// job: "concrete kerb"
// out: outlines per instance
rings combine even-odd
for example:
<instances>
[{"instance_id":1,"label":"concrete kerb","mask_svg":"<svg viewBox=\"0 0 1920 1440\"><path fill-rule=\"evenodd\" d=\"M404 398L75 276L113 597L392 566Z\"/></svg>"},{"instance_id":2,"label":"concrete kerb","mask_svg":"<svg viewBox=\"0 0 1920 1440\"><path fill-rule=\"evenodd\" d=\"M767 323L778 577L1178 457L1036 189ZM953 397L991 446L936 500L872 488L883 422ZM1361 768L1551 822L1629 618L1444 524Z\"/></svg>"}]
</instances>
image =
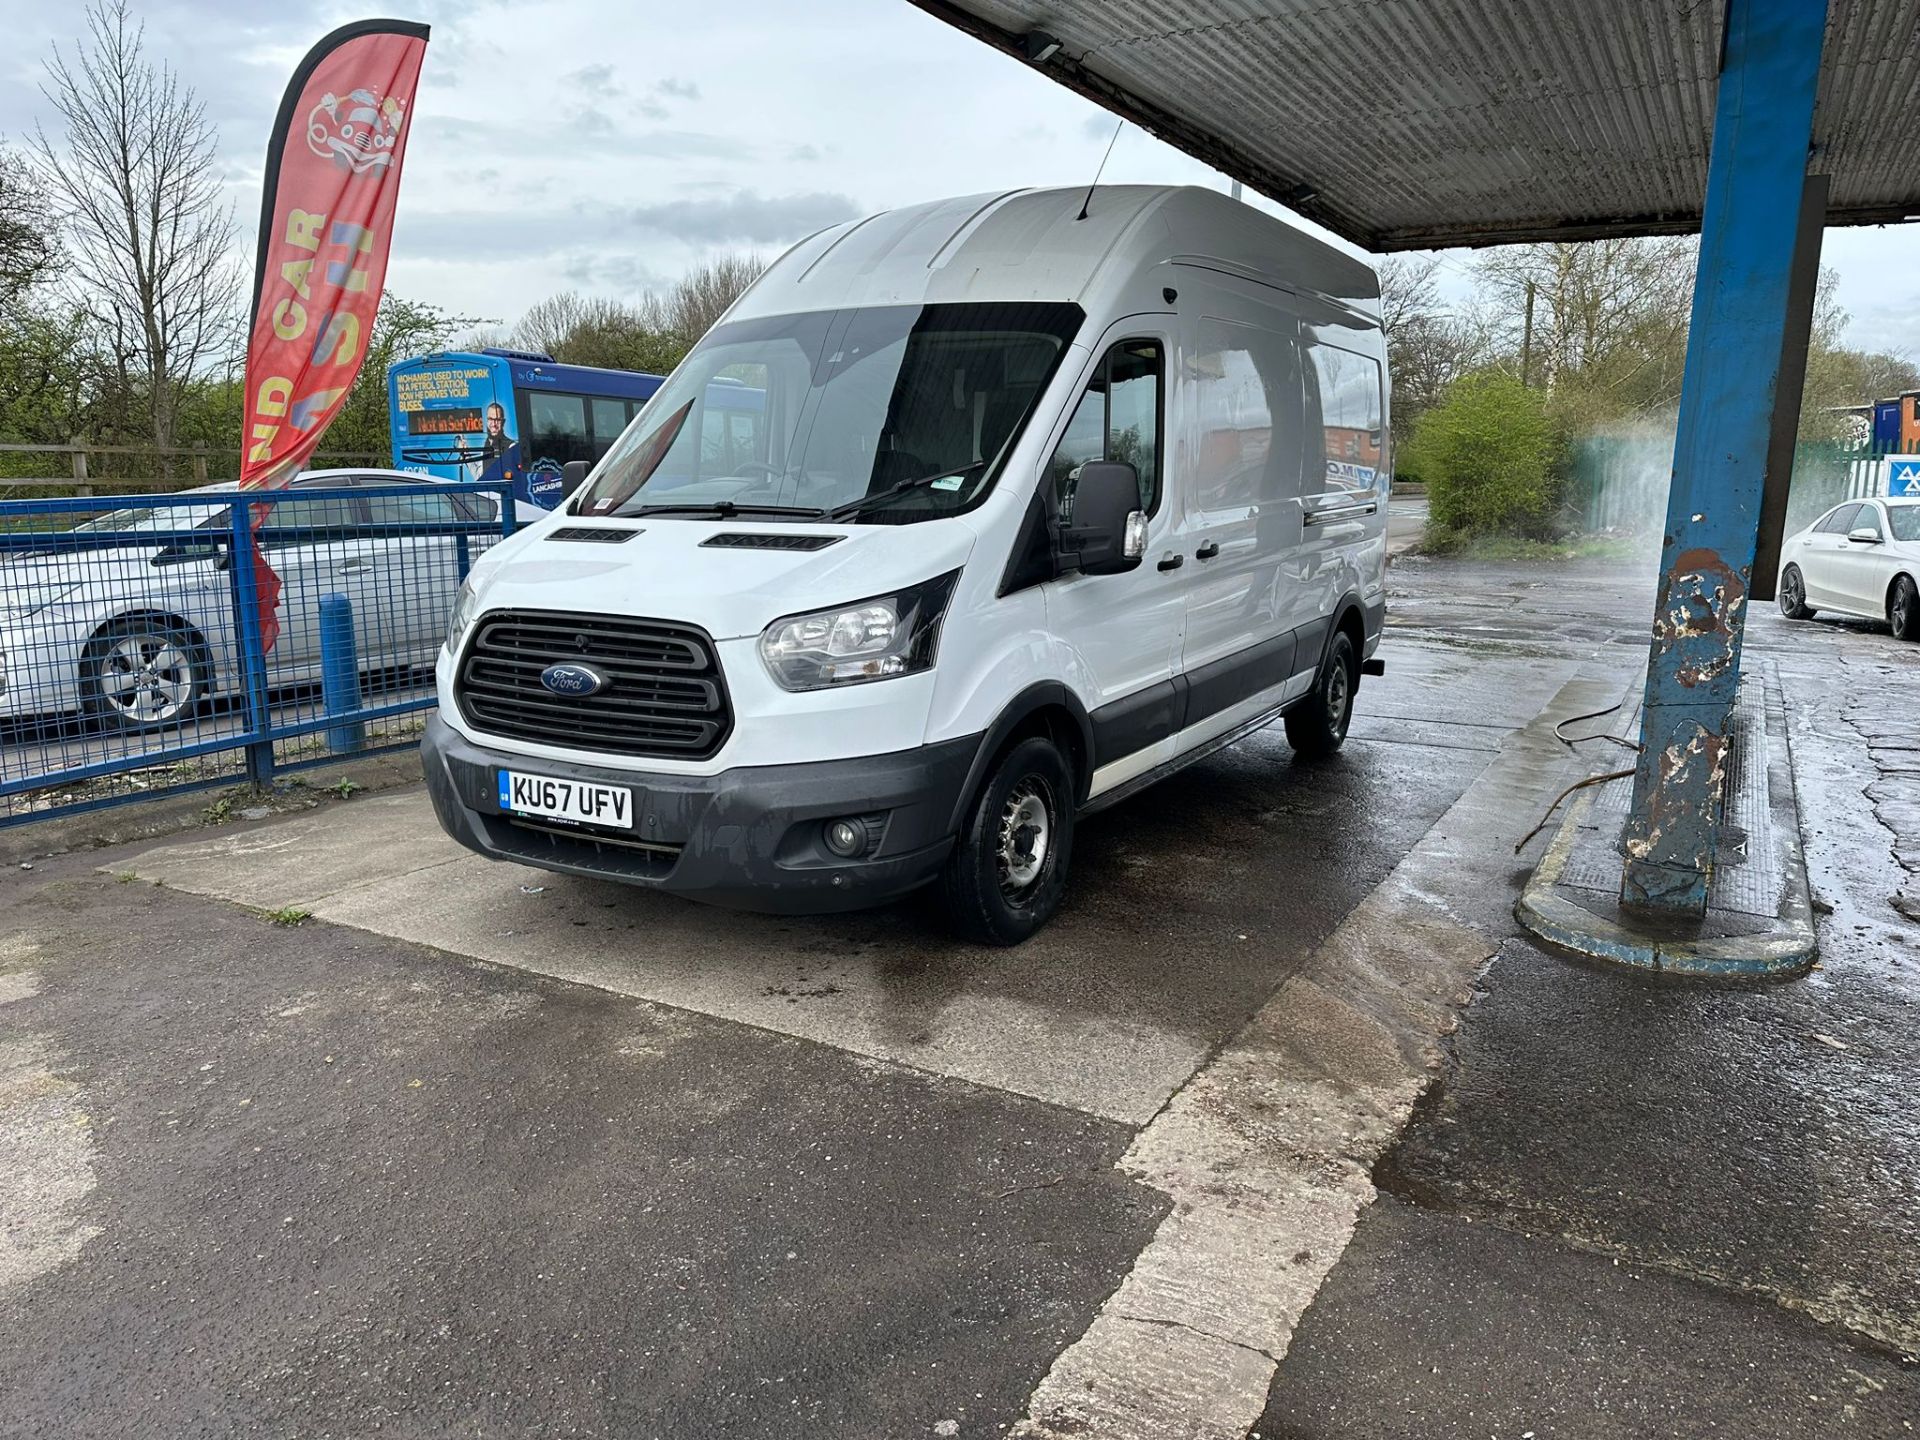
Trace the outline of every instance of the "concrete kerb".
<instances>
[{"instance_id":1,"label":"concrete kerb","mask_svg":"<svg viewBox=\"0 0 1920 1440\"><path fill-rule=\"evenodd\" d=\"M1589 960L1681 977L1731 979L1790 979L1805 974L1817 957L1817 943L1788 738L1776 682L1766 689L1767 726L1770 740L1767 787L1783 878L1772 928L1763 934L1690 937L1662 936L1635 929L1631 923L1592 911L1558 889L1580 833L1596 802L1594 792L1585 792L1574 802L1515 907L1515 917L1526 930L1555 949Z\"/></svg>"}]
</instances>

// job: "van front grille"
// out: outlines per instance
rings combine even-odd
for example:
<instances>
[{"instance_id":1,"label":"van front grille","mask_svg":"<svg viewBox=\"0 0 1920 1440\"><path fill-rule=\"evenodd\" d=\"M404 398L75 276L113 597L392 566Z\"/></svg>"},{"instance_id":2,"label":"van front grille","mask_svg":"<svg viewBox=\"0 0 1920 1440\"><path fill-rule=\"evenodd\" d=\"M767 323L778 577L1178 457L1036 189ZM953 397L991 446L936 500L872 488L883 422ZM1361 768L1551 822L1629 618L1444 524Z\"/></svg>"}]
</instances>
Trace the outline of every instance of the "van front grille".
<instances>
[{"instance_id":1,"label":"van front grille","mask_svg":"<svg viewBox=\"0 0 1920 1440\"><path fill-rule=\"evenodd\" d=\"M455 699L465 720L478 730L502 737L586 751L655 758L704 759L716 753L731 731L731 710L711 638L695 627L647 619L535 611L502 611L482 616L455 680ZM561 664L587 666L606 682L591 695L561 695L548 690L540 678L549 667Z\"/></svg>"}]
</instances>

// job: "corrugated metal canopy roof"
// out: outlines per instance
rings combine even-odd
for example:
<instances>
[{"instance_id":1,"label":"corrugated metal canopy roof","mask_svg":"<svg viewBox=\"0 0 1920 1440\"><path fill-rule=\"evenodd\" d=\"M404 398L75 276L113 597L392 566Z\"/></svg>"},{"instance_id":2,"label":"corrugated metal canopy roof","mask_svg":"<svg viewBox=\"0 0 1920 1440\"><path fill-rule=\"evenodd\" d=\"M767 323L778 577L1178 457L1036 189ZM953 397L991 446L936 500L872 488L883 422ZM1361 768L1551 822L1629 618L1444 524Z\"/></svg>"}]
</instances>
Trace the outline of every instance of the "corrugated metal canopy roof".
<instances>
[{"instance_id":1,"label":"corrugated metal canopy roof","mask_svg":"<svg viewBox=\"0 0 1920 1440\"><path fill-rule=\"evenodd\" d=\"M1373 250L1696 230L1705 188L1723 13L1716 0L913 0L923 9L1024 60L1030 31L1054 36L1061 49L1036 64L1044 73L1331 230ZM1882 223L1920 214L1920 7L1911 0L1832 0L1817 115L1815 166L1832 176L1828 224Z\"/></svg>"}]
</instances>

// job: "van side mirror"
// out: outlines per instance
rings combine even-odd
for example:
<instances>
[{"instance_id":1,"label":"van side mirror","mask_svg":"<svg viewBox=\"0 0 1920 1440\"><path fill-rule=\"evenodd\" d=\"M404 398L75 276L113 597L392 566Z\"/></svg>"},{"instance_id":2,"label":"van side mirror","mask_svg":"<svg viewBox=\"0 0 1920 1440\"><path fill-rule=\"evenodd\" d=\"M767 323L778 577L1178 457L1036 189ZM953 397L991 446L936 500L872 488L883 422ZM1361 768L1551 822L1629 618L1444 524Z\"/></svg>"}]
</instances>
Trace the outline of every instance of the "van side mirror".
<instances>
[{"instance_id":1,"label":"van side mirror","mask_svg":"<svg viewBox=\"0 0 1920 1440\"><path fill-rule=\"evenodd\" d=\"M1131 463L1092 460L1080 468L1068 511L1058 531L1060 569L1092 575L1122 573L1138 566L1146 548L1146 519L1141 510L1138 475Z\"/></svg>"},{"instance_id":2,"label":"van side mirror","mask_svg":"<svg viewBox=\"0 0 1920 1440\"><path fill-rule=\"evenodd\" d=\"M591 467L589 462L578 460L564 462L562 469L561 494L558 498L565 498L572 495L584 481Z\"/></svg>"}]
</instances>

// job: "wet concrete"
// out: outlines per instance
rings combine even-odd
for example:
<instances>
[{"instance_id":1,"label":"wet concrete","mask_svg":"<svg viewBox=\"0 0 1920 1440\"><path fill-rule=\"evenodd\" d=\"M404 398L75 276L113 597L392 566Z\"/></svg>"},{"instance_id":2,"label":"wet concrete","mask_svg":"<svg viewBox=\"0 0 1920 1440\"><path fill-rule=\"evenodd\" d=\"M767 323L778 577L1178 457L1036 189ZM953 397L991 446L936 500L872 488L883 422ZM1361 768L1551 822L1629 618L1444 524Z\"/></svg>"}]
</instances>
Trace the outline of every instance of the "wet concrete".
<instances>
[{"instance_id":1,"label":"wet concrete","mask_svg":"<svg viewBox=\"0 0 1920 1440\"><path fill-rule=\"evenodd\" d=\"M1504 949L1458 1048L1458 1071L1445 1097L1389 1161L1389 1188L1442 1204L1760 1291L1920 1355L1920 1107L1920 1048L1912 1043L1920 975L1920 934L1892 905L1907 877L1866 794L1887 781L1862 735L1847 719L1863 705L1862 691L1832 684L1836 668L1873 675L1875 704L1901 685L1908 714L1920 713L1920 668L1876 634L1789 625L1763 614L1748 647L1778 665L1789 711L1813 888L1820 905L1821 969L1803 983L1755 990L1669 985L1563 964L1518 941Z\"/></svg>"},{"instance_id":2,"label":"wet concrete","mask_svg":"<svg viewBox=\"0 0 1920 1440\"><path fill-rule=\"evenodd\" d=\"M1731 1292L1452 1215L1434 1214L1385 1197L1375 1203L1296 1336L1254 1435L1264 1440L1433 1440L1437 1437L1488 1437L1492 1440L1699 1440L1703 1437L1907 1437L1920 1410L1920 1371L1882 1354L1865 1350L1799 1316Z\"/></svg>"},{"instance_id":3,"label":"wet concrete","mask_svg":"<svg viewBox=\"0 0 1920 1440\"><path fill-rule=\"evenodd\" d=\"M1782 681L1821 949L1819 967L1804 980L1764 987L1678 982L1572 964L1511 936L1500 950L1456 1039L1445 1088L1424 1105L1374 1177L1393 1196L1363 1217L1348 1255L1310 1312L1276 1381L1260 1433L1270 1436L1373 1435L1908 1435L1920 1412L1915 1368L1898 1356L1920 1354L1920 1052L1920 932L1907 917L1916 826L1897 802L1914 778L1898 717L1920 715L1920 650L1893 642L1881 626L1790 624L1765 611L1752 617L1747 655L1776 665Z\"/></svg>"}]
</instances>

